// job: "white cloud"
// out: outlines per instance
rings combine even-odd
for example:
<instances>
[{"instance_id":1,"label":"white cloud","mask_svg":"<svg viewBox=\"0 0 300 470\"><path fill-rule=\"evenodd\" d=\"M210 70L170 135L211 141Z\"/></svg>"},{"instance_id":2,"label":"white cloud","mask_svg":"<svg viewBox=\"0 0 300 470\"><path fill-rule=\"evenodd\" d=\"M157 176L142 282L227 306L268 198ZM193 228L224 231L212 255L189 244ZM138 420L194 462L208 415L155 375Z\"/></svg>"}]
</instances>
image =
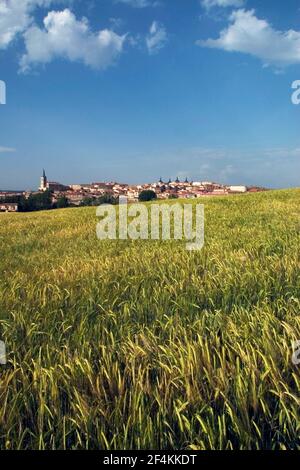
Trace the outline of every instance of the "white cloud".
<instances>
[{"instance_id":1,"label":"white cloud","mask_svg":"<svg viewBox=\"0 0 300 470\"><path fill-rule=\"evenodd\" d=\"M18 34L24 32L29 27L33 20L31 13L37 7L46 7L50 5L53 0L0 0L0 49L5 49L14 39Z\"/></svg>"},{"instance_id":2,"label":"white cloud","mask_svg":"<svg viewBox=\"0 0 300 470\"><path fill-rule=\"evenodd\" d=\"M240 9L232 13L229 19L231 24L225 29L221 31L218 39L210 39L203 41L198 41L197 44L203 47L207 47L221 49L231 52L238 52L250 54L262 60L265 65L271 65L284 66L300 63L300 32L295 30L281 31L274 29L268 21L257 18L255 14L255 10L248 10Z\"/></svg>"},{"instance_id":3,"label":"white cloud","mask_svg":"<svg viewBox=\"0 0 300 470\"><path fill-rule=\"evenodd\" d=\"M227 184L258 185L269 187L288 187L292 186L299 187L300 155L300 148L295 147L269 148L253 147L249 148L228 148L224 147L214 148L205 148L199 147L179 149L174 150L165 154L151 155L151 161L163 161L164 165L161 169L162 176L167 178L169 169L172 168L172 175L180 174L180 170L184 175L186 168L189 168L189 178L195 181L215 181Z\"/></svg>"},{"instance_id":4,"label":"white cloud","mask_svg":"<svg viewBox=\"0 0 300 470\"><path fill-rule=\"evenodd\" d=\"M8 147L1 147L0 145L0 153L12 153L16 151L16 149Z\"/></svg>"},{"instance_id":5,"label":"white cloud","mask_svg":"<svg viewBox=\"0 0 300 470\"><path fill-rule=\"evenodd\" d=\"M126 35L120 36L111 30L106 29L96 33L91 30L88 20L84 18L78 21L75 16L68 8L63 11L51 11L44 19L44 27L42 29L35 25L31 26L24 34L26 52L21 60L21 71L25 72L29 70L32 65L39 64L46 64L57 58L61 58L69 60L73 62L82 62L86 65L96 69L104 69L114 63L122 51Z\"/></svg>"},{"instance_id":6,"label":"white cloud","mask_svg":"<svg viewBox=\"0 0 300 470\"><path fill-rule=\"evenodd\" d=\"M271 148L269 149L265 149L264 151L264 155L266 158L275 159L289 159L294 158L299 159L300 157L300 148Z\"/></svg>"},{"instance_id":7,"label":"white cloud","mask_svg":"<svg viewBox=\"0 0 300 470\"><path fill-rule=\"evenodd\" d=\"M151 26L149 32L149 33L146 38L146 43L148 50L149 54L153 55L154 54L155 54L164 47L168 39L168 36L165 28L164 25L156 21L154 21Z\"/></svg>"},{"instance_id":8,"label":"white cloud","mask_svg":"<svg viewBox=\"0 0 300 470\"><path fill-rule=\"evenodd\" d=\"M115 0L115 3L121 3L129 5L135 8L137 8L154 7L159 5L159 3L158 1L148 0Z\"/></svg>"},{"instance_id":9,"label":"white cloud","mask_svg":"<svg viewBox=\"0 0 300 470\"><path fill-rule=\"evenodd\" d=\"M210 9L214 7L236 7L238 8L244 5L245 1L246 0L202 0L201 2L203 7L209 10Z\"/></svg>"},{"instance_id":10,"label":"white cloud","mask_svg":"<svg viewBox=\"0 0 300 470\"><path fill-rule=\"evenodd\" d=\"M121 18L113 17L109 18L109 19L111 26L113 29L117 29L121 28L124 24L124 20Z\"/></svg>"}]
</instances>

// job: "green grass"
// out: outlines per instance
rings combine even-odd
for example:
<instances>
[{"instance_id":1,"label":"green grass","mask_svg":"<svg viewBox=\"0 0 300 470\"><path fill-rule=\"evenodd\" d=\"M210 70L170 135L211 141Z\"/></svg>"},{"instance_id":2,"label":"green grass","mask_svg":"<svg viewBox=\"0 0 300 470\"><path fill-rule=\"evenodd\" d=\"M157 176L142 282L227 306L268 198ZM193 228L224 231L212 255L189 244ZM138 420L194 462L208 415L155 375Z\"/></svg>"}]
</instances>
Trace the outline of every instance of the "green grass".
<instances>
[{"instance_id":1,"label":"green grass","mask_svg":"<svg viewBox=\"0 0 300 470\"><path fill-rule=\"evenodd\" d=\"M187 252L183 242L125 241L97 241L95 208L70 209L28 214L0 214L0 339L5 340L8 351L8 364L0 367L0 449L300 449L300 367L292 364L292 342L300 338L299 213L300 189L250 195L205 199L206 224L205 247L200 252Z\"/></svg>"}]
</instances>

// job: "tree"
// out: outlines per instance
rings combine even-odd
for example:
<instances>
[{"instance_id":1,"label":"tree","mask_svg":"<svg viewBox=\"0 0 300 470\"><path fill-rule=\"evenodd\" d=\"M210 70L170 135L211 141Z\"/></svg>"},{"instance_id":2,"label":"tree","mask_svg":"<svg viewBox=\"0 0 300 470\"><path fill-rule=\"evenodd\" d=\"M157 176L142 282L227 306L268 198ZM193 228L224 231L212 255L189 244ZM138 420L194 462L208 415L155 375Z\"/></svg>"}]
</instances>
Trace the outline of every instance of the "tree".
<instances>
[{"instance_id":1,"label":"tree","mask_svg":"<svg viewBox=\"0 0 300 470\"><path fill-rule=\"evenodd\" d=\"M92 206L94 202L94 199L91 197L84 197L80 204L80 206Z\"/></svg>"},{"instance_id":2,"label":"tree","mask_svg":"<svg viewBox=\"0 0 300 470\"><path fill-rule=\"evenodd\" d=\"M32 194L31 194L28 199L24 201L23 211L27 212L30 211L48 210L53 208L52 199L52 195L50 191L46 191L42 193Z\"/></svg>"},{"instance_id":3,"label":"tree","mask_svg":"<svg viewBox=\"0 0 300 470\"><path fill-rule=\"evenodd\" d=\"M97 199L97 205L107 204L114 205L118 203L118 199L111 194L107 193L104 194L104 195Z\"/></svg>"},{"instance_id":4,"label":"tree","mask_svg":"<svg viewBox=\"0 0 300 470\"><path fill-rule=\"evenodd\" d=\"M67 197L65 196L60 196L62 197L58 198L57 203L56 205L58 209L62 208L66 208L69 207L69 201Z\"/></svg>"},{"instance_id":5,"label":"tree","mask_svg":"<svg viewBox=\"0 0 300 470\"><path fill-rule=\"evenodd\" d=\"M111 194L110 193L106 193L101 196L97 198L90 197L86 197L81 201L80 206L98 206L104 204L109 204L113 205L118 203L118 199Z\"/></svg>"},{"instance_id":6,"label":"tree","mask_svg":"<svg viewBox=\"0 0 300 470\"><path fill-rule=\"evenodd\" d=\"M155 192L151 190L143 190L139 195L139 201L142 202L147 202L158 199L157 198L157 196Z\"/></svg>"}]
</instances>

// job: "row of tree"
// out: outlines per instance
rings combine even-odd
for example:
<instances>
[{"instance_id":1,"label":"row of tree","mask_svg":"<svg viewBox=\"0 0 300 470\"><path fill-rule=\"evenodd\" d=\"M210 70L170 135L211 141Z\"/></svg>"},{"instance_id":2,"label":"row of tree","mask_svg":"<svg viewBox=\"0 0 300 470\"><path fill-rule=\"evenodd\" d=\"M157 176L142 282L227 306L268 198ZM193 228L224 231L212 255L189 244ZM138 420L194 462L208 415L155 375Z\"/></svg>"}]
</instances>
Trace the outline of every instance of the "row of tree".
<instances>
[{"instance_id":1,"label":"row of tree","mask_svg":"<svg viewBox=\"0 0 300 470\"><path fill-rule=\"evenodd\" d=\"M70 207L71 205L67 197L62 195L56 202L52 203L52 194L50 190L43 192L32 194L27 198L24 196L7 196L3 202L10 203L17 203L19 212L28 212ZM98 206L104 204L117 205L119 199L110 194L105 194L98 198L88 197L84 198L80 205L83 206ZM157 196L155 192L151 190L145 190L140 193L139 198L139 202L148 202L157 199Z\"/></svg>"},{"instance_id":2,"label":"row of tree","mask_svg":"<svg viewBox=\"0 0 300 470\"><path fill-rule=\"evenodd\" d=\"M118 204L118 197L114 197L113 195L107 193L98 198L86 197L85 197L81 203L80 206L98 206L103 204L107 204L114 205Z\"/></svg>"},{"instance_id":3,"label":"row of tree","mask_svg":"<svg viewBox=\"0 0 300 470\"><path fill-rule=\"evenodd\" d=\"M52 194L49 190L44 192L32 194L27 198L23 195L19 196L9 196L4 199L4 202L9 203L14 203L18 204L18 208L19 212L28 212L44 210L48 210L58 208L68 207L69 203L68 199L64 196L58 199L58 201L54 203L52 201Z\"/></svg>"},{"instance_id":4,"label":"row of tree","mask_svg":"<svg viewBox=\"0 0 300 470\"><path fill-rule=\"evenodd\" d=\"M151 190L143 190L139 195L139 201L142 202L147 202L158 199L157 198L157 196L155 192ZM177 194L170 194L169 197L169 199L176 199L178 198ZM163 192L165 191L160 191Z\"/></svg>"}]
</instances>

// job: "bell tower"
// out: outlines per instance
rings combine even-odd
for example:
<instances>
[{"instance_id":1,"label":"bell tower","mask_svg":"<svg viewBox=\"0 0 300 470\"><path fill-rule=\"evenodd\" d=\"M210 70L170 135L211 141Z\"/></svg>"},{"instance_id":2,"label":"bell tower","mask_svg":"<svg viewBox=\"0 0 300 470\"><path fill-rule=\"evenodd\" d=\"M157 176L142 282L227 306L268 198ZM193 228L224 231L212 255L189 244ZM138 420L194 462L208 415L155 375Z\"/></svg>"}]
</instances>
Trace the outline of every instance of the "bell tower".
<instances>
[{"instance_id":1,"label":"bell tower","mask_svg":"<svg viewBox=\"0 0 300 470\"><path fill-rule=\"evenodd\" d=\"M44 192L45 191L47 190L47 178L44 168L43 170L43 174L40 180L40 185L39 190Z\"/></svg>"}]
</instances>

